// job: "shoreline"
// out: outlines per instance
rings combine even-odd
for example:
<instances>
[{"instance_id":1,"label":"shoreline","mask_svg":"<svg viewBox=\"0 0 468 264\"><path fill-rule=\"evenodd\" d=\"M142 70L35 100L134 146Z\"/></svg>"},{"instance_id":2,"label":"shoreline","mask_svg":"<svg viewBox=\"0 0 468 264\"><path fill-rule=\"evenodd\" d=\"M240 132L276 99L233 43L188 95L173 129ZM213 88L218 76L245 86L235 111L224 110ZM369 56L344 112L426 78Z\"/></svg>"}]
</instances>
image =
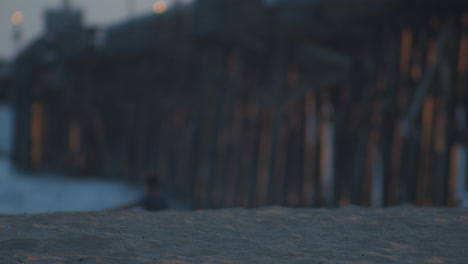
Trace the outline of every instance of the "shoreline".
<instances>
[{"instance_id":1,"label":"shoreline","mask_svg":"<svg viewBox=\"0 0 468 264\"><path fill-rule=\"evenodd\" d=\"M0 263L195 263L424 263L468 263L468 250L466 246L468 234L468 208L423 208L406 205L382 209L377 209L349 206L337 209L294 209L275 206L256 209L225 209L194 211L134 212L129 211L109 212L80 212L26 215L0 215Z\"/></svg>"}]
</instances>

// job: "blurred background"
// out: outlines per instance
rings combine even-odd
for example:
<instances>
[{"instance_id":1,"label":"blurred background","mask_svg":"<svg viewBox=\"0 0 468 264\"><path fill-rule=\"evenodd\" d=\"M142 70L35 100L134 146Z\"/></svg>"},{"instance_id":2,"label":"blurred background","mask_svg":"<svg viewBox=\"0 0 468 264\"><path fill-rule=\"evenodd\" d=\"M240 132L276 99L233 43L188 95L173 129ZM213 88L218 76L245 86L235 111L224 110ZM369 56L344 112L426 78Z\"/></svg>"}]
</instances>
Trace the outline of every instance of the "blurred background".
<instances>
[{"instance_id":1,"label":"blurred background","mask_svg":"<svg viewBox=\"0 0 468 264\"><path fill-rule=\"evenodd\" d=\"M238 207L252 208L270 205L297 207L338 207L350 204L379 207L410 203L419 206L468 206L467 136L468 76L468 2L455 0L436 1L378 0L168 0L5 0L0 2L0 176L0 214L90 210L100 210L136 200L141 194L141 184L147 171L157 171L163 179L165 192L175 209L204 209Z\"/></svg>"}]
</instances>

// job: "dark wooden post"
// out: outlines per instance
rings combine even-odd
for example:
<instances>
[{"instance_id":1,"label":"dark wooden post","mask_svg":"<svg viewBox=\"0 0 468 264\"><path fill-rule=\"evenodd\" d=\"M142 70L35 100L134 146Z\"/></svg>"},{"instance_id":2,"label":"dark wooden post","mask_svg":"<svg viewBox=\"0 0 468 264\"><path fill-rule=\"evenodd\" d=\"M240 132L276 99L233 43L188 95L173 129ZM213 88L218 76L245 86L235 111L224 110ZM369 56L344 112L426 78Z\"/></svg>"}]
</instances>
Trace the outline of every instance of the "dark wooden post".
<instances>
[{"instance_id":1,"label":"dark wooden post","mask_svg":"<svg viewBox=\"0 0 468 264\"><path fill-rule=\"evenodd\" d=\"M335 204L331 204L332 207L340 206L344 205L349 198L349 191L347 191L349 185L350 185L349 169L351 143L348 134L349 133L348 129L349 120L351 115L350 111L351 107L351 86L348 81L338 87L334 98L335 112L335 150L334 160L335 164L334 176L335 180Z\"/></svg>"},{"instance_id":2,"label":"dark wooden post","mask_svg":"<svg viewBox=\"0 0 468 264\"><path fill-rule=\"evenodd\" d=\"M372 104L375 91L375 87L377 75L377 69L379 64L377 58L378 51L376 46L375 45L379 42L373 43L374 46L365 59L366 75L367 77L360 107L360 114L358 124L356 149L355 150L353 177L351 195L351 203L359 205L361 202L361 197L364 171L367 152L370 124L369 123L372 110Z\"/></svg>"},{"instance_id":3,"label":"dark wooden post","mask_svg":"<svg viewBox=\"0 0 468 264\"><path fill-rule=\"evenodd\" d=\"M189 152L190 153L188 167L189 179L187 187L188 208L195 209L197 205L197 201L196 200L200 191L195 189L200 185L199 172L200 164L202 160L200 156L200 152L202 141L201 134L202 136L202 124L204 111L204 106L206 103L208 95L208 84L206 80L208 73L211 53L206 52L202 52L199 68L199 79L195 85L198 87L198 98L196 98L196 106L193 113L191 137L191 144Z\"/></svg>"},{"instance_id":4,"label":"dark wooden post","mask_svg":"<svg viewBox=\"0 0 468 264\"><path fill-rule=\"evenodd\" d=\"M439 77L441 89L442 101L440 117L442 121L436 125L440 125L441 134L439 140L441 144L436 144L436 158L439 163L439 167L435 174L435 196L433 202L434 206L444 206L448 204L448 185L451 172L450 171L450 166L452 157L451 152L452 147L455 142L455 126L456 104L454 98L456 94L456 81L457 63L461 32L460 23L461 17L457 16L452 26L454 27L454 35L448 46L448 53L445 59L442 63L439 69L440 77Z\"/></svg>"},{"instance_id":5,"label":"dark wooden post","mask_svg":"<svg viewBox=\"0 0 468 264\"><path fill-rule=\"evenodd\" d=\"M300 207L304 207L304 187L303 189L304 184L305 152L305 133L306 125L305 104L306 101L305 96L299 100L298 107L297 119L298 124L296 138L296 149L297 153L295 165L297 169L296 173L297 177L297 181L295 189L297 193L297 197L296 206Z\"/></svg>"},{"instance_id":6,"label":"dark wooden post","mask_svg":"<svg viewBox=\"0 0 468 264\"><path fill-rule=\"evenodd\" d=\"M468 14L464 14L461 19L462 26L461 30L460 47L457 68L458 72L456 88L456 94L454 98L457 103L456 115L457 127L458 145L457 147L453 146L451 151L459 155L452 155L452 168L454 168L449 175L448 184L448 193L447 197L449 206L456 206L459 202L460 190L464 190L468 188L466 179L468 179L468 171L465 164L468 164L468 159L466 158L460 162L461 158L458 156L456 161L454 157L460 155L460 151L462 150L466 151L468 147L468 127L467 125L468 121L466 111L468 104L468 93L466 88L468 85ZM455 170L453 170L459 166L465 169L465 174L461 175Z\"/></svg>"},{"instance_id":7,"label":"dark wooden post","mask_svg":"<svg viewBox=\"0 0 468 264\"><path fill-rule=\"evenodd\" d=\"M276 173L279 173L276 169L277 163L278 162L277 157L279 153L280 134L283 117L283 111L281 103L274 103L273 110L274 111L272 128L271 145L270 151L269 172L268 186L267 190L266 199L267 204L272 204L275 200L274 196L276 195L274 186L275 186ZM284 43L280 43L277 52L274 56L277 56L275 63L276 70L279 71L275 75L275 82L270 90L273 95L280 98L284 91L284 87L288 64L288 57L287 50Z\"/></svg>"},{"instance_id":8,"label":"dark wooden post","mask_svg":"<svg viewBox=\"0 0 468 264\"><path fill-rule=\"evenodd\" d=\"M195 172L198 176L198 181L195 187L195 193L194 200L196 209L201 209L203 205L204 196L208 194L206 189L209 175L209 170L211 166L210 162L212 162L209 158L210 146L216 142L213 138L212 134L213 130L215 116L216 102L218 98L218 94L221 88L218 85L217 79L219 79L220 71L223 67L220 59L223 55L220 49L215 49L210 56L210 60L206 74L206 84L207 88L206 100L203 109L203 115L204 115L202 123L199 151L197 155L199 155L199 161L198 168Z\"/></svg>"},{"instance_id":9,"label":"dark wooden post","mask_svg":"<svg viewBox=\"0 0 468 264\"><path fill-rule=\"evenodd\" d=\"M260 148L259 150L258 171L255 194L256 194L255 203L255 207L265 206L266 202L266 196L268 184L268 173L269 147L269 143L271 140L272 110L264 109L262 110L263 114L260 121L261 121L261 131L257 131L260 133L260 143L259 141ZM253 170L252 168L252 173L254 173Z\"/></svg>"},{"instance_id":10,"label":"dark wooden post","mask_svg":"<svg viewBox=\"0 0 468 264\"><path fill-rule=\"evenodd\" d=\"M248 186L248 202L247 204L248 208L254 208L256 203L255 202L256 197L258 177L259 171L259 163L260 157L262 136L263 112L263 108L260 103L258 103L256 113L254 132L253 148L252 153L252 163L249 169L248 173L249 177Z\"/></svg>"},{"instance_id":11,"label":"dark wooden post","mask_svg":"<svg viewBox=\"0 0 468 264\"><path fill-rule=\"evenodd\" d=\"M226 102L224 112L225 114L223 123L227 130L226 137L226 152L224 158L220 164L221 197L219 200L218 207L230 207L234 205L234 199L238 165L237 155L238 151L238 142L240 122L240 109L237 103L239 88L240 83L245 74L243 56L244 52L240 48L236 48L231 51L226 67L226 76L228 74Z\"/></svg>"},{"instance_id":12,"label":"dark wooden post","mask_svg":"<svg viewBox=\"0 0 468 264\"><path fill-rule=\"evenodd\" d=\"M224 51L218 51L222 54L217 54L217 60L215 64L217 68L213 73L214 85L218 92L214 102L215 106L211 111L214 111L214 118L212 119L211 134L210 132L211 141L209 142L208 155L206 165L207 169L205 190L201 208L209 208L211 203L210 199L212 199L214 182L217 175L215 175L216 160L216 154L218 147L218 142L220 134L220 127L222 124L222 108L226 101L226 96L228 87L226 84L224 76L226 63L225 59L226 55Z\"/></svg>"}]
</instances>

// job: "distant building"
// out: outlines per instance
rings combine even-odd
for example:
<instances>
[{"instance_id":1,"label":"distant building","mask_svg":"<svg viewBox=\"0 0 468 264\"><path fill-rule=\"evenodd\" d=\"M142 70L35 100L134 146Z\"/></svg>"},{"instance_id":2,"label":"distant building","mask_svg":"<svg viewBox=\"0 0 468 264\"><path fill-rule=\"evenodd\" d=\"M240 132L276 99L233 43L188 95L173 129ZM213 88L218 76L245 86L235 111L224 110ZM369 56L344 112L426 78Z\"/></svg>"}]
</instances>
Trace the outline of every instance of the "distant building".
<instances>
[{"instance_id":1,"label":"distant building","mask_svg":"<svg viewBox=\"0 0 468 264\"><path fill-rule=\"evenodd\" d=\"M15 71L12 77L14 81L14 88L12 92L15 112L15 133L13 158L14 162L24 168L37 169L44 166L55 167L60 166L60 151L61 145L55 143L61 140L63 121L65 117L64 106L65 99L71 86L64 81L71 79L66 68L80 63L81 55L92 48L94 40L94 30L85 28L82 23L83 11L70 8L69 1L65 1L62 9L46 10L44 14L45 33L32 42L15 58Z\"/></svg>"},{"instance_id":2,"label":"distant building","mask_svg":"<svg viewBox=\"0 0 468 264\"><path fill-rule=\"evenodd\" d=\"M9 96L9 92L11 87L11 83L12 73L10 64L8 62L0 60L0 102L3 102L7 100Z\"/></svg>"}]
</instances>

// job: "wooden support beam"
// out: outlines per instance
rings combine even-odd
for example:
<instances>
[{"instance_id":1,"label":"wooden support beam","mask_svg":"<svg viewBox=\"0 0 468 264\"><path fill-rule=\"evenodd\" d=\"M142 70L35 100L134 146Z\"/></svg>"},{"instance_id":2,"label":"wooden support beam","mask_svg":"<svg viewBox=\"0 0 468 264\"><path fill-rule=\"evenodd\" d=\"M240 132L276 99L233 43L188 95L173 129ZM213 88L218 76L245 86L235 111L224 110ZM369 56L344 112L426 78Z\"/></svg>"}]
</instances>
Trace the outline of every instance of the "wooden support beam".
<instances>
[{"instance_id":1,"label":"wooden support beam","mask_svg":"<svg viewBox=\"0 0 468 264\"><path fill-rule=\"evenodd\" d=\"M428 65L423 77L417 89L412 103L409 108L407 115L403 122L402 127L401 133L403 138L407 138L412 127L418 115L421 111L424 99L431 84L434 77L436 71L439 66L441 60L445 55L448 44L451 38L453 33L454 21L454 17L448 17L445 22L440 32L437 44L437 49L436 56L435 60L433 64Z\"/></svg>"},{"instance_id":2,"label":"wooden support beam","mask_svg":"<svg viewBox=\"0 0 468 264\"><path fill-rule=\"evenodd\" d=\"M107 136L105 124L101 113L97 111L95 111L93 115L93 123L94 133L96 138L97 146L100 158L99 158L101 165L105 164L109 157L108 150L108 144L106 134Z\"/></svg>"},{"instance_id":3,"label":"wooden support beam","mask_svg":"<svg viewBox=\"0 0 468 264\"><path fill-rule=\"evenodd\" d=\"M212 74L213 89L217 90L216 96L214 99L213 106L214 107L207 111L212 111L212 119L207 122L212 122L209 138L211 139L208 143L208 151L205 165L207 169L205 178L206 180L204 195L201 208L205 209L210 207L210 205L213 192L213 188L216 175L215 176L216 158L216 154L218 146L218 140L220 132L220 126L222 123L222 113L221 111L223 106L227 100L226 96L228 87L225 80L225 71L226 63L225 59L226 55L224 50L218 50L218 54L216 54L215 68Z\"/></svg>"},{"instance_id":4,"label":"wooden support beam","mask_svg":"<svg viewBox=\"0 0 468 264\"><path fill-rule=\"evenodd\" d=\"M274 189L277 170L276 171L277 159L277 155L279 154L280 134L283 117L283 112L282 105L278 103L273 109L274 112L273 117L272 132L270 154L268 188L267 186L266 200L267 204L272 204L275 200L274 198L277 194ZM285 47L283 43L279 43L275 56L274 67L276 74L273 75L272 84L270 91L274 96L281 96L284 92L285 79L288 68L288 60L287 47Z\"/></svg>"},{"instance_id":5,"label":"wooden support beam","mask_svg":"<svg viewBox=\"0 0 468 264\"><path fill-rule=\"evenodd\" d=\"M268 172L269 170L268 184L266 196L266 202L269 206L269 204L273 204L275 200L274 196L278 195L276 194L274 189L276 177L277 170L276 165L277 167L277 157L279 150L279 146L281 126L283 115L281 109L275 109L273 116L272 130L271 141L269 167Z\"/></svg>"},{"instance_id":6,"label":"wooden support beam","mask_svg":"<svg viewBox=\"0 0 468 264\"><path fill-rule=\"evenodd\" d=\"M296 136L296 148L297 154L296 159L294 163L297 169L296 173L297 177L297 182L295 188L297 195L295 206L300 207L304 207L304 187L303 189L304 183L305 161L305 152L306 144L305 139L306 121L306 117L304 109L306 100L305 96L298 102L297 115L297 120L298 124Z\"/></svg>"},{"instance_id":7,"label":"wooden support beam","mask_svg":"<svg viewBox=\"0 0 468 264\"><path fill-rule=\"evenodd\" d=\"M283 191L282 205L290 207L297 207L300 202L302 202L302 189L304 158L303 152L304 144L304 135L302 123L304 114L304 98L296 100L284 104L285 109L284 109L287 121L284 125L287 129L285 136L286 147L284 152L286 155L284 162ZM286 79L286 87L287 92L291 92L300 88L298 84L298 55L293 52L288 68ZM298 50L296 46L293 50Z\"/></svg>"},{"instance_id":8,"label":"wooden support beam","mask_svg":"<svg viewBox=\"0 0 468 264\"><path fill-rule=\"evenodd\" d=\"M392 199L393 203L416 203L418 191L417 190L421 185L421 178L425 171L421 169L423 158L427 153L422 151L421 139L425 130L419 127L415 127L410 133L407 138L402 137L401 133L396 134L401 145L398 164L399 166L395 172L393 182ZM415 89L411 87L411 82L420 82L425 69L430 65L434 63L436 54L436 42L435 37L433 37L429 28L419 27L415 27L411 33L405 32L402 34L410 34L413 42L410 49L402 47L406 55L410 57L406 62L405 69L402 68L401 88L406 90L405 95L408 99L415 95L411 94ZM405 101L403 105L406 109L409 101ZM422 118L418 116L416 121L420 123Z\"/></svg>"},{"instance_id":9,"label":"wooden support beam","mask_svg":"<svg viewBox=\"0 0 468 264\"><path fill-rule=\"evenodd\" d=\"M256 193L259 191L258 187L258 183L262 180L260 174L260 168L262 145L263 124L264 118L264 110L262 98L256 98L256 99L251 107L250 111L252 123L251 127L252 131L252 136L251 159L250 166L247 168L246 175L248 175L247 198L247 208L254 208L258 202L259 195ZM250 95L252 97L259 93L259 89L264 87L258 87L260 84L261 73L264 73L263 64L259 63L254 70Z\"/></svg>"},{"instance_id":10,"label":"wooden support beam","mask_svg":"<svg viewBox=\"0 0 468 264\"><path fill-rule=\"evenodd\" d=\"M189 154L191 131L190 127L190 123L188 119L190 111L191 106L186 104L179 110L179 111L176 115L176 120L177 138L178 142L176 145L174 150L177 157L176 170L174 177L175 177L174 181L175 189L173 194L175 198L181 201L183 200L187 186L189 180L190 174L188 170L188 166Z\"/></svg>"},{"instance_id":11,"label":"wooden support beam","mask_svg":"<svg viewBox=\"0 0 468 264\"><path fill-rule=\"evenodd\" d=\"M417 181L416 205L421 206L432 206L430 199L432 195L431 188L431 178L433 170L432 151L433 128L435 101L436 100L435 96L427 96L424 101L422 122L421 127L421 132L422 130L420 141L421 139L420 169Z\"/></svg>"},{"instance_id":12,"label":"wooden support beam","mask_svg":"<svg viewBox=\"0 0 468 264\"><path fill-rule=\"evenodd\" d=\"M270 150L269 150L271 139L272 112L272 111L264 108L262 118L260 142L259 141L260 146L258 175L257 177L256 190L255 207L260 207L266 205L266 195L268 184L268 166L269 156Z\"/></svg>"},{"instance_id":13,"label":"wooden support beam","mask_svg":"<svg viewBox=\"0 0 468 264\"><path fill-rule=\"evenodd\" d=\"M320 148L319 152L320 160L320 172L319 176L320 180L320 186L319 184L320 192L319 201L323 201L320 206L332 207L335 203L334 199L335 183L334 173L335 167L334 161L335 151L335 146L336 142L334 142L335 136L335 128L333 120L334 106L332 105L329 91L322 91L320 99L321 101L320 123L319 142Z\"/></svg>"},{"instance_id":14,"label":"wooden support beam","mask_svg":"<svg viewBox=\"0 0 468 264\"><path fill-rule=\"evenodd\" d=\"M255 142L255 123L258 115L257 110L257 105L251 102L245 102L243 108L243 119L241 140L242 142L240 164L240 172L237 176L239 179L239 185L236 202L237 202L237 207L247 207L249 203L249 186L252 182L256 180L256 175L254 175L254 179L250 179L251 175L251 170L253 159L254 150L258 144L258 142ZM250 86L247 86L247 89L254 89Z\"/></svg>"},{"instance_id":15,"label":"wooden support beam","mask_svg":"<svg viewBox=\"0 0 468 264\"><path fill-rule=\"evenodd\" d=\"M207 85L207 95L203 110L204 117L202 122L202 127L199 152L199 166L197 171L194 172L198 175L198 182L195 186L195 193L194 200L196 209L202 209L203 205L204 197L208 195L209 190L206 189L208 183L212 180L208 178L213 175L209 175L212 161L209 156L210 149L210 145L215 143L212 133L218 131L213 129L214 123L216 106L216 102L220 88L216 80L219 77L219 69L222 69L222 64L220 64L220 57L223 55L216 49L210 56L210 63L207 72L205 85ZM211 74L214 72L218 72L217 74Z\"/></svg>"},{"instance_id":16,"label":"wooden support beam","mask_svg":"<svg viewBox=\"0 0 468 264\"><path fill-rule=\"evenodd\" d=\"M451 159L456 159L457 157L452 156L452 147L456 142L455 134L456 122L456 102L455 97L457 93L456 87L457 69L457 59L459 58L460 30L457 29L450 44L448 54L439 67L439 77L441 90L442 100L440 115L440 121L438 129L438 145L436 142L436 152L439 168L435 174L435 196L433 202L434 206L444 206L448 205L449 197L449 186L450 178L454 176L451 172ZM459 29L458 23L456 27Z\"/></svg>"},{"instance_id":17,"label":"wooden support beam","mask_svg":"<svg viewBox=\"0 0 468 264\"><path fill-rule=\"evenodd\" d=\"M326 206L326 202L323 198L323 187L321 174L323 165L322 160L321 152L323 147L322 140L323 126L322 105L321 94L318 92L314 93L312 98L316 121L315 141L313 145L312 152L312 160L310 161L313 165L311 178L312 176L313 186L314 190L312 200L312 206L317 207L321 207Z\"/></svg>"},{"instance_id":18,"label":"wooden support beam","mask_svg":"<svg viewBox=\"0 0 468 264\"><path fill-rule=\"evenodd\" d=\"M136 142L136 146L135 150L136 162L135 167L134 180L142 181L144 172L148 168L145 168L146 153L145 152L145 145L148 144L147 139L148 123L149 125L148 116L148 108L149 110L148 104L149 96L147 96L149 88L145 87L142 98L140 98L141 104L136 111L140 113L137 115Z\"/></svg>"},{"instance_id":19,"label":"wooden support beam","mask_svg":"<svg viewBox=\"0 0 468 264\"><path fill-rule=\"evenodd\" d=\"M349 123L351 103L351 88L348 81L338 87L335 92L334 100L335 110L334 120L335 130L334 138L335 144L335 151L334 160L335 168L334 172L335 186L335 197L334 199L335 203L330 205L332 207L342 206L348 203L349 197L349 191L347 190L350 184L349 166L350 160L350 146L351 144L348 135L349 131L347 125Z\"/></svg>"},{"instance_id":20,"label":"wooden support beam","mask_svg":"<svg viewBox=\"0 0 468 264\"><path fill-rule=\"evenodd\" d=\"M163 109L161 122L160 127L161 132L160 132L158 140L158 151L156 163L156 169L162 178L164 184L162 189L169 194L172 190L172 179L169 171L170 169L170 155L172 147L173 141L173 136L174 124L173 120L174 110L174 106L170 107L166 107Z\"/></svg>"},{"instance_id":21,"label":"wooden support beam","mask_svg":"<svg viewBox=\"0 0 468 264\"><path fill-rule=\"evenodd\" d=\"M351 203L359 205L361 202L362 185L365 166L365 162L367 155L366 151L368 147L370 123L370 118L372 111L372 102L375 95L375 88L378 71L378 66L377 47L373 47L374 50L367 54L365 59L365 63L367 70L366 75L368 76L366 82L360 106L360 111L357 134L357 139L354 156L354 167L352 177Z\"/></svg>"},{"instance_id":22,"label":"wooden support beam","mask_svg":"<svg viewBox=\"0 0 468 264\"><path fill-rule=\"evenodd\" d=\"M260 177L259 176L260 156L262 143L263 113L264 115L263 108L258 104L257 106L254 131L253 149L252 152L252 164L248 172L249 177L248 186L248 202L247 204L248 208L254 208L257 204L255 200L259 197L255 193L259 191L257 185Z\"/></svg>"},{"instance_id":23,"label":"wooden support beam","mask_svg":"<svg viewBox=\"0 0 468 264\"><path fill-rule=\"evenodd\" d=\"M310 92L306 94L305 100L304 113L306 119L304 140L305 146L305 151L304 160L305 166L304 170L303 191L303 199L301 203L303 206L307 207L314 206L316 194L316 179L318 176L319 168L319 162L316 162L318 153L319 135L319 121L320 119L319 114L318 99L316 95Z\"/></svg>"},{"instance_id":24,"label":"wooden support beam","mask_svg":"<svg viewBox=\"0 0 468 264\"><path fill-rule=\"evenodd\" d=\"M236 179L239 167L237 162L240 122L240 112L237 100L240 85L245 73L243 58L244 52L241 48L235 47L229 52L225 67L226 83L226 99L223 110L224 114L222 121L225 132L225 140L224 144L225 152L223 159L220 160L220 165L219 178L221 186L220 193L220 197L217 203L217 207L230 207L234 205L234 200Z\"/></svg>"},{"instance_id":25,"label":"wooden support beam","mask_svg":"<svg viewBox=\"0 0 468 264\"><path fill-rule=\"evenodd\" d=\"M202 129L204 109L204 105L206 104L209 90L208 89L208 84L206 80L208 73L210 61L210 52L204 52L201 56L198 78L200 78L195 85L198 89L198 94L195 108L193 112L192 122L191 141L188 169L189 177L187 188L187 207L190 209L195 209L197 205L197 199L200 193L197 189L201 181L199 174L200 165L202 161L200 154L202 135Z\"/></svg>"},{"instance_id":26,"label":"wooden support beam","mask_svg":"<svg viewBox=\"0 0 468 264\"><path fill-rule=\"evenodd\" d=\"M180 169L181 158L180 157L182 153L180 152L182 143L183 142L182 135L182 124L184 117L184 110L180 104L174 104L173 109L170 114L170 125L169 134L166 139L168 142L168 148L166 153L167 157L166 182L167 187L167 191L170 195L174 195L177 191L178 186L176 180L178 173Z\"/></svg>"},{"instance_id":27,"label":"wooden support beam","mask_svg":"<svg viewBox=\"0 0 468 264\"><path fill-rule=\"evenodd\" d=\"M236 205L240 182L239 174L241 170L240 171L241 150L240 148L242 143L241 139L242 123L242 104L238 102L234 105L231 145L230 155L228 161L228 169L226 173L228 177L226 194L225 203L224 207L233 207Z\"/></svg>"}]
</instances>

